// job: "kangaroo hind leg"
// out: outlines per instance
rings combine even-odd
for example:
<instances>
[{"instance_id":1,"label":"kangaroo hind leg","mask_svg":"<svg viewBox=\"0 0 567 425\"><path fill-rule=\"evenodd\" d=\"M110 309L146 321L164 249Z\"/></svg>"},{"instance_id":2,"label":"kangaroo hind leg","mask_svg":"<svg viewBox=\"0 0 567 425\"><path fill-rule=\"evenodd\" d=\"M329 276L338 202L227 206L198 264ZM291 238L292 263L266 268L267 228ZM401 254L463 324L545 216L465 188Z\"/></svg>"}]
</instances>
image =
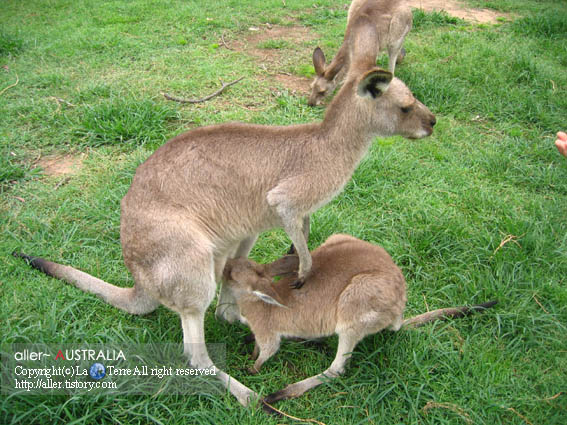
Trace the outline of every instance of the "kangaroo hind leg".
<instances>
[{"instance_id":1,"label":"kangaroo hind leg","mask_svg":"<svg viewBox=\"0 0 567 425\"><path fill-rule=\"evenodd\" d=\"M183 341L184 351L193 367L214 370L214 374L222 383L237 399L241 404L246 406L253 399L257 397L256 393L216 367L210 358L205 344L204 323L205 312L212 301L216 291L214 254L195 249L190 252L178 251L172 259L173 254L169 256L167 264L176 264L175 269L167 268L170 274L162 274L162 290L167 299L163 300L165 304L180 315L183 332Z\"/></svg>"},{"instance_id":2,"label":"kangaroo hind leg","mask_svg":"<svg viewBox=\"0 0 567 425\"><path fill-rule=\"evenodd\" d=\"M351 356L352 351L361 338L356 332L350 332L339 333L339 342L336 355L334 360L328 369L319 374L289 385L283 389L266 396L263 401L269 404L286 399L299 397L306 392L324 383L326 379L332 379L337 377L343 373L346 362ZM270 410L268 406L265 410Z\"/></svg>"}]
</instances>

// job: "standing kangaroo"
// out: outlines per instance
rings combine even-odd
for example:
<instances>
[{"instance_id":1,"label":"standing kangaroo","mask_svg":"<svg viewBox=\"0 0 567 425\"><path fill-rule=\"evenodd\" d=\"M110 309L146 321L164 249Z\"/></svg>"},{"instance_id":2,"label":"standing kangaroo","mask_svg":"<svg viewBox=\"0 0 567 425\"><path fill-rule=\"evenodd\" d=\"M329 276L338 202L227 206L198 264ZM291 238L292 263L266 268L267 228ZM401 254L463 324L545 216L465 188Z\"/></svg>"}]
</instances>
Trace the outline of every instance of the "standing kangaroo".
<instances>
[{"instance_id":1,"label":"standing kangaroo","mask_svg":"<svg viewBox=\"0 0 567 425\"><path fill-rule=\"evenodd\" d=\"M300 260L298 278L304 280L311 270L311 259L302 227L308 216L340 192L369 148L374 137L398 134L408 138L422 138L432 134L435 116L412 95L409 89L389 72L376 68L354 71L330 106L323 121L319 123L289 126L267 126L232 123L198 128L175 137L159 148L137 169L130 188L121 203L121 241L124 260L136 283L132 288L117 287L73 268L38 259L31 259L31 264L88 292L94 293L112 305L133 314L145 314L154 310L160 303L178 313L181 319L185 352L193 366L207 368L213 365L205 348L204 329L204 314L214 297L227 258L247 256L260 232L282 225L295 246ZM219 369L217 376L243 406L257 394ZM222 285L216 314L230 321L241 319L233 297Z\"/></svg>"},{"instance_id":2,"label":"standing kangaroo","mask_svg":"<svg viewBox=\"0 0 567 425\"><path fill-rule=\"evenodd\" d=\"M412 13L411 9L404 0L353 0L348 12L347 25L343 43L331 63L327 66L324 52L318 47L314 50L313 60L316 76L311 85L312 92L307 104L311 106L319 105L325 96L332 93L337 84L338 75L341 70L345 76L351 64L359 59L358 55L364 55L366 60L374 64L379 53L387 49L389 57L389 70L393 75L396 63L402 60L404 55L403 44L405 37L412 27ZM359 31L367 25L372 25L374 29L372 38L364 50L356 45L360 42ZM358 50L358 54L354 53Z\"/></svg>"},{"instance_id":3,"label":"standing kangaroo","mask_svg":"<svg viewBox=\"0 0 567 425\"><path fill-rule=\"evenodd\" d=\"M317 338L338 334L339 340L335 359L327 370L322 373L291 385L282 390L267 396L264 401L271 403L282 399L296 397L321 384L324 377L333 378L343 373L345 364L357 343L366 336L388 328L397 332L402 326L419 326L436 319L461 316L469 312L489 308L497 302L491 302L477 306L440 309L404 320L403 315L406 302L406 283L401 271L383 248L346 235L337 234L332 236L312 253L314 272L301 290L292 290L288 284L292 277L284 277L274 284L272 278L278 275L282 276L296 270L298 260L296 256L287 256L267 265L261 265L244 258L227 260L224 272L225 282L235 297L242 316L254 335L256 343L253 354L255 361L250 373L257 373L264 362L278 351L281 337Z\"/></svg>"}]
</instances>

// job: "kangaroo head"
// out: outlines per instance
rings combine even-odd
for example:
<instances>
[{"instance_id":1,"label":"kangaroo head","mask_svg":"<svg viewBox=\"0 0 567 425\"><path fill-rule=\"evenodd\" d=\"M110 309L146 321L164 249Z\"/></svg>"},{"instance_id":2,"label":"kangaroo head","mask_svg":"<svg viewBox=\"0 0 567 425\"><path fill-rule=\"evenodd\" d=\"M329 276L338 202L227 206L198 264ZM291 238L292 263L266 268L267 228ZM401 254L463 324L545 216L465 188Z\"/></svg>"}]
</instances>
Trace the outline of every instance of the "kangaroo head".
<instances>
[{"instance_id":1,"label":"kangaroo head","mask_svg":"<svg viewBox=\"0 0 567 425\"><path fill-rule=\"evenodd\" d=\"M430 136L436 123L436 118L426 106L415 98L407 86L400 80L393 77L392 73L378 68L374 68L353 77L356 91L355 100L357 107L357 115L362 119L366 118L371 132L378 136L388 136L399 135L411 139L417 139Z\"/></svg>"},{"instance_id":2,"label":"kangaroo head","mask_svg":"<svg viewBox=\"0 0 567 425\"><path fill-rule=\"evenodd\" d=\"M315 106L320 104L327 95L333 92L337 84L334 78L329 78L325 76L326 64L325 56L322 50L318 46L313 53L313 64L316 72L316 76L311 85L312 92L308 101L308 106Z\"/></svg>"},{"instance_id":3,"label":"kangaroo head","mask_svg":"<svg viewBox=\"0 0 567 425\"><path fill-rule=\"evenodd\" d=\"M276 305L280 307L285 307L279 296L273 286L273 277L296 273L299 266L299 258L294 255L288 255L270 264L262 265L256 263L246 258L240 258L228 260L225 266L223 273L225 281L239 304L243 301L261 301L265 303Z\"/></svg>"}]
</instances>

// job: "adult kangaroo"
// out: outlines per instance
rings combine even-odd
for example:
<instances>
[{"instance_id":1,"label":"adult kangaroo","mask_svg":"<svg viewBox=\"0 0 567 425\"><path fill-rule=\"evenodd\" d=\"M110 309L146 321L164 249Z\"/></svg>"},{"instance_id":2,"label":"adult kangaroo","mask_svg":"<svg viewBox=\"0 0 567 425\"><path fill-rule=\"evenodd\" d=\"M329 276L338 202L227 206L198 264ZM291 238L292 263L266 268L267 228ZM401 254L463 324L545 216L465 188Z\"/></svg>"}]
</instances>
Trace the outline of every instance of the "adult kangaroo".
<instances>
[{"instance_id":1,"label":"adult kangaroo","mask_svg":"<svg viewBox=\"0 0 567 425\"><path fill-rule=\"evenodd\" d=\"M332 93L340 79L339 73L346 75L351 64L361 59L360 55L364 56L374 64L379 53L387 49L389 57L388 70L393 74L397 63L401 61L405 55L403 44L407 33L411 30L413 17L411 9L405 0L353 0L349 9L345 34L343 42L333 60L328 65L322 50L318 46L313 53L313 63L316 75L311 85L312 92L308 101L309 106L319 105L326 96ZM371 39L366 42L366 46L363 50L358 45L360 41L360 32L366 32L366 25L371 25L374 29Z\"/></svg>"},{"instance_id":2,"label":"adult kangaroo","mask_svg":"<svg viewBox=\"0 0 567 425\"><path fill-rule=\"evenodd\" d=\"M121 203L121 241L124 260L136 283L133 288L120 288L70 267L29 257L33 266L97 295L114 306L134 314L147 314L161 303L181 316L185 351L193 366L207 368L213 364L204 345L204 315L216 292L216 284L221 278L227 258L247 256L260 232L282 225L296 248L300 260L298 275L300 280L308 276L311 268L311 258L302 228L305 218L340 192L369 148L374 137L398 134L408 138L422 138L432 134L435 116L412 95L409 89L389 72L376 68L355 70L331 104L321 123L287 126L270 126L230 123L194 129L170 140L158 149L137 169L130 188ZM241 404L246 405L257 394L219 369L217 375ZM240 315L233 296L222 286L216 313L229 321L240 320Z\"/></svg>"}]
</instances>

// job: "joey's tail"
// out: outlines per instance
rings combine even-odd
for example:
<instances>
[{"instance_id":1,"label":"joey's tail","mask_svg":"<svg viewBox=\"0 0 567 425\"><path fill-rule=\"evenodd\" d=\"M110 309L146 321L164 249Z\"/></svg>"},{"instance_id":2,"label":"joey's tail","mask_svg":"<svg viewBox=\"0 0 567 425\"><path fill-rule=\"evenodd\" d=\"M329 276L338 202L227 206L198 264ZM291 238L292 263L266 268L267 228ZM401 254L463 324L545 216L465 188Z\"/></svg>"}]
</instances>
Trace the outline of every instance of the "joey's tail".
<instances>
[{"instance_id":1,"label":"joey's tail","mask_svg":"<svg viewBox=\"0 0 567 425\"><path fill-rule=\"evenodd\" d=\"M145 294L141 289L136 287L128 288L122 288L111 284L72 267L59 264L38 257L34 257L18 252L13 252L13 256L24 259L29 265L52 277L62 280L73 285L86 292L92 293L98 296L108 303L118 308L133 314L145 314L154 310L159 303Z\"/></svg>"},{"instance_id":2,"label":"joey's tail","mask_svg":"<svg viewBox=\"0 0 567 425\"><path fill-rule=\"evenodd\" d=\"M437 320L445 320L449 318L455 318L462 317L477 312L481 312L496 305L498 301L494 300L481 304L477 305L440 309L421 314L404 320L402 327L418 327L430 322Z\"/></svg>"}]
</instances>

